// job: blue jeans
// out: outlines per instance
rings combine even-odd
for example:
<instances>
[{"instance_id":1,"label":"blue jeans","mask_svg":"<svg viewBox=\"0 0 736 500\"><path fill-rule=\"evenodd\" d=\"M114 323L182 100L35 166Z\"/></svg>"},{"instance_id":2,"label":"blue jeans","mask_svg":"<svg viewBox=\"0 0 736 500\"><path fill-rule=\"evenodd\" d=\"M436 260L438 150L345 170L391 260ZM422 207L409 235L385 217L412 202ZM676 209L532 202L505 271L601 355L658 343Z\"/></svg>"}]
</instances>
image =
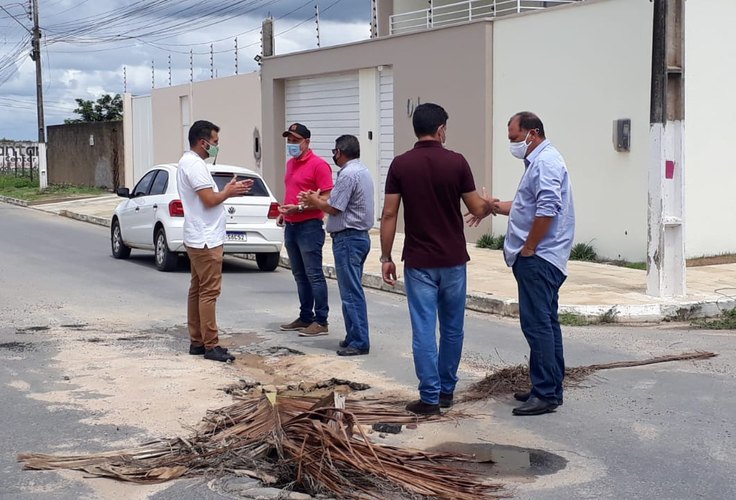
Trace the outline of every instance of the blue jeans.
<instances>
[{"instance_id":1,"label":"blue jeans","mask_svg":"<svg viewBox=\"0 0 736 500\"><path fill-rule=\"evenodd\" d=\"M540 257L534 255L530 257L518 256L513 266L513 271L518 287L520 322L523 333L530 347L529 369L533 395L547 402L557 403L563 399L563 382L565 369L561 329L558 317L558 302L559 290L567 277L557 268Z\"/></svg>"},{"instance_id":2,"label":"blue jeans","mask_svg":"<svg viewBox=\"0 0 736 500\"><path fill-rule=\"evenodd\" d=\"M286 223L285 227L284 242L290 262L292 273L296 282L300 305L300 320L307 323L316 322L326 326L329 309L328 300L327 285L322 266L322 250L325 240L325 234L321 220L315 219L297 223Z\"/></svg>"},{"instance_id":3,"label":"blue jeans","mask_svg":"<svg viewBox=\"0 0 736 500\"><path fill-rule=\"evenodd\" d=\"M457 373L463 347L466 292L466 264L458 266L442 268L415 268L405 267L405 285L412 328L412 344L415 369L419 382L420 399L427 404L438 404L440 392L448 394L453 393L458 380ZM440 337L439 350L437 346L436 329L438 317Z\"/></svg>"},{"instance_id":4,"label":"blue jeans","mask_svg":"<svg viewBox=\"0 0 736 500\"><path fill-rule=\"evenodd\" d=\"M363 267L371 246L370 238L367 231L362 231L351 229L347 229L333 234L333 252L338 283L342 304L342 309L346 331L346 341L349 346L357 349L366 350L370 348L368 319L367 314L367 303L362 285Z\"/></svg>"}]
</instances>

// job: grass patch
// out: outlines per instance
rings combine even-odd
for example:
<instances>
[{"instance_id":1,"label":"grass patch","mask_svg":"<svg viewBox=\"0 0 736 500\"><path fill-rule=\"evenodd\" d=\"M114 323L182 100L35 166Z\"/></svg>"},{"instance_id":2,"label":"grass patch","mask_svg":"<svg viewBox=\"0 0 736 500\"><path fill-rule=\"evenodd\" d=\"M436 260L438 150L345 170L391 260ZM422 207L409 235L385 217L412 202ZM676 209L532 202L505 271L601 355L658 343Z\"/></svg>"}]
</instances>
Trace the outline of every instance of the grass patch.
<instances>
[{"instance_id":1,"label":"grass patch","mask_svg":"<svg viewBox=\"0 0 736 500\"><path fill-rule=\"evenodd\" d=\"M39 183L37 179L31 180L27 177L20 177L13 175L0 175L0 195L27 201L35 201L91 195L92 196L104 194L109 192L103 189L83 186L59 185L53 185L49 186L41 192L39 188Z\"/></svg>"},{"instance_id":2,"label":"grass patch","mask_svg":"<svg viewBox=\"0 0 736 500\"><path fill-rule=\"evenodd\" d=\"M736 254L728 253L719 254L713 255L687 259L687 267L695 267L707 265L714 265L723 264L736 263Z\"/></svg>"},{"instance_id":3,"label":"grass patch","mask_svg":"<svg viewBox=\"0 0 736 500\"><path fill-rule=\"evenodd\" d=\"M646 262L623 262L622 265L623 267L640 270L646 270L647 268Z\"/></svg>"},{"instance_id":4,"label":"grass patch","mask_svg":"<svg viewBox=\"0 0 736 500\"><path fill-rule=\"evenodd\" d=\"M503 249L505 237L505 235L501 235L495 236L491 233L486 233L480 237L476 243L476 247L481 248L486 248L495 250L499 250Z\"/></svg>"},{"instance_id":5,"label":"grass patch","mask_svg":"<svg viewBox=\"0 0 736 500\"><path fill-rule=\"evenodd\" d=\"M568 326L582 326L606 324L615 323L618 312L615 307L613 307L593 319L574 313L567 312L559 313L558 318L561 325Z\"/></svg>"},{"instance_id":6,"label":"grass patch","mask_svg":"<svg viewBox=\"0 0 736 500\"><path fill-rule=\"evenodd\" d=\"M599 262L621 267L640 270L646 270L646 262L631 262L624 260L612 260L610 261L599 261Z\"/></svg>"},{"instance_id":7,"label":"grass patch","mask_svg":"<svg viewBox=\"0 0 736 500\"><path fill-rule=\"evenodd\" d=\"M570 255L570 260L581 261L597 261L597 255L592 245L588 243L577 243L572 247Z\"/></svg>"},{"instance_id":8,"label":"grass patch","mask_svg":"<svg viewBox=\"0 0 736 500\"><path fill-rule=\"evenodd\" d=\"M583 316L573 313L565 312L558 315L560 324L566 326L585 326L590 324L589 320Z\"/></svg>"},{"instance_id":9,"label":"grass patch","mask_svg":"<svg viewBox=\"0 0 736 500\"><path fill-rule=\"evenodd\" d=\"M736 307L723 313L720 317L712 319L702 319L691 322L691 326L705 329L722 330L732 330L736 329Z\"/></svg>"}]
</instances>

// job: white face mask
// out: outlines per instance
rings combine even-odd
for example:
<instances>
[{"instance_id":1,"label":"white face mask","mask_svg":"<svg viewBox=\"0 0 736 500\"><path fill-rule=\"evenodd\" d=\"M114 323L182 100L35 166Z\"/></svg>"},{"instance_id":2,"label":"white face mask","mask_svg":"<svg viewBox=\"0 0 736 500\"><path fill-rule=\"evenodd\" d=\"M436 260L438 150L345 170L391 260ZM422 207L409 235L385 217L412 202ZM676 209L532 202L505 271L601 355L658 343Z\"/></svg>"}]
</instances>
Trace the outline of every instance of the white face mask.
<instances>
[{"instance_id":1,"label":"white face mask","mask_svg":"<svg viewBox=\"0 0 736 500\"><path fill-rule=\"evenodd\" d=\"M529 145L526 141L529 137L529 131L524 140L520 142L511 142L509 146L511 154L516 158L521 159L525 159Z\"/></svg>"}]
</instances>

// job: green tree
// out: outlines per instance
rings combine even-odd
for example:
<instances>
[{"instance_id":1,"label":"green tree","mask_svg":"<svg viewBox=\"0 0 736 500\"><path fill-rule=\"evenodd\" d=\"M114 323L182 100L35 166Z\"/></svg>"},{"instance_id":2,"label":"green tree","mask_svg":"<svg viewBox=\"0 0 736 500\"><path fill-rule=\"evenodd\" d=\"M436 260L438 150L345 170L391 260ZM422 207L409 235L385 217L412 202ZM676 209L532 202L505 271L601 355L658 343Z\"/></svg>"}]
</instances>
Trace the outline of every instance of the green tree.
<instances>
[{"instance_id":1,"label":"green tree","mask_svg":"<svg viewBox=\"0 0 736 500\"><path fill-rule=\"evenodd\" d=\"M64 120L65 124L76 123L110 121L115 121L122 120L123 110L123 103L120 94L116 94L113 96L109 94L105 94L95 101L81 99L79 98L75 99L78 106L73 112L81 116L81 118L69 119Z\"/></svg>"}]
</instances>

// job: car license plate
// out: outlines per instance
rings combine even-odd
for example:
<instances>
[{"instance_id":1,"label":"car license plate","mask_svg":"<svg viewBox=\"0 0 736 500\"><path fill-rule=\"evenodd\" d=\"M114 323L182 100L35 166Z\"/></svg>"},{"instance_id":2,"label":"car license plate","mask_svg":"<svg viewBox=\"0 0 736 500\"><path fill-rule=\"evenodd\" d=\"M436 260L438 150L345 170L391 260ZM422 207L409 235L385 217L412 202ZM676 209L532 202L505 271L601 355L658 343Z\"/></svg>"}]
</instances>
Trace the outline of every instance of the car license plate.
<instances>
[{"instance_id":1,"label":"car license plate","mask_svg":"<svg viewBox=\"0 0 736 500\"><path fill-rule=\"evenodd\" d=\"M243 242L247 241L247 233L245 232L227 232L227 239L230 241L234 241Z\"/></svg>"}]
</instances>

